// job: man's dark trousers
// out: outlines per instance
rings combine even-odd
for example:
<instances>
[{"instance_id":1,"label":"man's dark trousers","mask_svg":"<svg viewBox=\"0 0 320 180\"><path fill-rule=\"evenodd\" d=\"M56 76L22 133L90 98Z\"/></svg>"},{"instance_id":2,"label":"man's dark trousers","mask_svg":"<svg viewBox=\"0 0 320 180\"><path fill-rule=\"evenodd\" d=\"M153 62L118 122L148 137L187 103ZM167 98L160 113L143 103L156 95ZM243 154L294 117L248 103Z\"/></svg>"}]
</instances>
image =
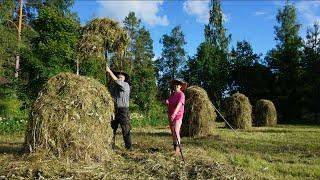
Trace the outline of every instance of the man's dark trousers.
<instances>
[{"instance_id":1,"label":"man's dark trousers","mask_svg":"<svg viewBox=\"0 0 320 180\"><path fill-rule=\"evenodd\" d=\"M119 107L121 108L116 108L116 113L115 118L112 122L111 120L111 126L114 132L114 134L116 133L119 123L120 125L122 130L123 138L125 143L125 147L128 149L131 149L132 142L131 141L131 135L130 133L131 127L129 113L129 108L127 107Z\"/></svg>"}]
</instances>

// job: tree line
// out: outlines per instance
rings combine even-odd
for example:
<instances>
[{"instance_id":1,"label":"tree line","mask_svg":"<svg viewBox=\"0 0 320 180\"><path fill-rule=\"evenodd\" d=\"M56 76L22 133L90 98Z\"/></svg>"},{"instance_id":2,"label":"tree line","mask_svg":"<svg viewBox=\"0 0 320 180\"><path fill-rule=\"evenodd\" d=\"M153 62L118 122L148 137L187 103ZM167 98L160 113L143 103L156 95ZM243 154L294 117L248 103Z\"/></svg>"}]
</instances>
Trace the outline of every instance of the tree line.
<instances>
[{"instance_id":1,"label":"tree line","mask_svg":"<svg viewBox=\"0 0 320 180\"><path fill-rule=\"evenodd\" d=\"M113 20L106 18L102 19L96 18L81 26L78 15L70 11L74 0L25 0L21 7L19 1L9 0L0 0L0 82L1 86L0 99L0 117L26 117L33 102L44 83L51 77L61 72L71 72L93 77L109 87L109 80L105 73L105 64L109 65L114 69L128 72L132 88L131 99L131 109L147 115L163 110L161 103L169 94L169 80L176 78L183 78L191 85L198 85L207 91L211 101L218 107L222 107L225 97L235 92L240 92L248 95L253 106L258 99L268 99L273 101L278 111L279 118L281 123L320 123L320 109L316 106L320 98L320 37L319 22L315 22L313 26L308 28L306 37L299 36L301 26L297 21L297 11L293 4L287 2L277 13L277 23L274 27L276 46L263 57L253 51L251 43L244 40L236 42L236 47L230 47L231 37L224 25L223 15L220 0L211 0L209 23L205 25L203 30L204 40L198 47L195 55L187 57L184 45L187 43L181 26L174 27L169 34L164 34L159 42L163 45L161 56L154 60L153 43L149 30L141 24L141 20L132 11L126 16L121 25ZM21 33L18 32L20 19ZM18 15L21 9L23 16ZM17 69L17 59L19 63Z\"/></svg>"}]
</instances>

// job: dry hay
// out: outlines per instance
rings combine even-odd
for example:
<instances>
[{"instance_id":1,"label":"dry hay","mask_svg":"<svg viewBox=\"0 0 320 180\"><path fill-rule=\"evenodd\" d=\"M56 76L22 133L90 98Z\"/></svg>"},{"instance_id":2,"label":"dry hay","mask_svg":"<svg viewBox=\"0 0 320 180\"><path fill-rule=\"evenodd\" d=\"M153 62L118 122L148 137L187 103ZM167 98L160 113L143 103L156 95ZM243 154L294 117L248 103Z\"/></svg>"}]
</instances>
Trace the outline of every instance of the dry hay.
<instances>
[{"instance_id":1,"label":"dry hay","mask_svg":"<svg viewBox=\"0 0 320 180\"><path fill-rule=\"evenodd\" d=\"M129 43L129 37L126 31L120 26L118 22L108 18L95 18L87 23L81 30L80 34L81 34L78 44L78 58L81 59L91 55L94 55L101 58L102 55L104 55L105 48L113 52L116 52L123 55Z\"/></svg>"},{"instance_id":2,"label":"dry hay","mask_svg":"<svg viewBox=\"0 0 320 180\"><path fill-rule=\"evenodd\" d=\"M181 161L181 158L159 152L151 153L129 152L123 151L116 154L109 160L104 163L94 163L72 162L65 159L47 159L31 156L24 156L17 158L13 156L10 156L4 159L0 159L1 166L0 171L0 179L226 179L224 180L231 179L250 179L250 178L245 171L239 168L214 161L208 157L202 155L206 152L202 150L196 149L200 151L192 154L185 154L188 158L185 164Z\"/></svg>"},{"instance_id":3,"label":"dry hay","mask_svg":"<svg viewBox=\"0 0 320 180\"><path fill-rule=\"evenodd\" d=\"M202 88L197 86L192 86L188 88L187 88L186 92L185 113L181 129L181 132L182 136L192 136L190 137L199 136L204 136L212 134L214 130L216 116L217 116L214 108L208 96L206 91Z\"/></svg>"},{"instance_id":4,"label":"dry hay","mask_svg":"<svg viewBox=\"0 0 320 180\"><path fill-rule=\"evenodd\" d=\"M90 160L98 161L103 159L109 157L111 138L112 131L110 127L110 119L114 111L114 104L111 96L106 87L101 84L97 81L89 78L68 73L61 73L49 79L39 94L33 105L30 116L24 146L27 151L32 152L44 152L59 157L67 157L68 159L89 161Z\"/></svg>"},{"instance_id":5,"label":"dry hay","mask_svg":"<svg viewBox=\"0 0 320 180\"><path fill-rule=\"evenodd\" d=\"M247 129L252 127L252 107L248 98L244 94L238 93L234 93L231 97L227 98L225 104L225 108L226 120L230 123L233 128L240 129Z\"/></svg>"},{"instance_id":6,"label":"dry hay","mask_svg":"<svg viewBox=\"0 0 320 180\"><path fill-rule=\"evenodd\" d=\"M273 126L277 124L277 114L276 109L272 101L263 99L261 99L257 101L254 112L254 117L255 125L258 126Z\"/></svg>"},{"instance_id":7,"label":"dry hay","mask_svg":"<svg viewBox=\"0 0 320 180\"><path fill-rule=\"evenodd\" d=\"M136 129L134 133L136 140L132 151L127 151L119 145L122 143L116 140L117 145L112 157L102 163L91 162L91 163L69 161L65 158L47 158L35 153L30 155L26 154L16 155L8 154L4 156L0 156L0 179L246 179L250 178L244 170L229 164L225 164L216 160L204 145L193 145L190 143L183 144L183 151L186 162L184 163L180 156L174 156L172 150L172 146L169 141L170 134L168 129L142 128L144 129ZM164 135L168 138L163 137L159 138L160 133ZM213 139L210 138L205 141L209 142Z\"/></svg>"}]
</instances>

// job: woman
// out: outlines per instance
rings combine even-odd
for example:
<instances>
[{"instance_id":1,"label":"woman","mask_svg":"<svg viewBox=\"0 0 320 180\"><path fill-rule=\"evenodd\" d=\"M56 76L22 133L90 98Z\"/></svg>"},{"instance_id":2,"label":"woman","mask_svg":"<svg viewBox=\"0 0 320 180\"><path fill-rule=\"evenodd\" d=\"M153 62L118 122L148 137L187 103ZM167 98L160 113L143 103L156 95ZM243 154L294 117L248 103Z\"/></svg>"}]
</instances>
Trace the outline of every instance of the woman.
<instances>
[{"instance_id":1,"label":"woman","mask_svg":"<svg viewBox=\"0 0 320 180\"><path fill-rule=\"evenodd\" d=\"M180 130L182 122L183 117L185 100L185 96L183 92L186 88L187 87L187 83L186 83L181 80L177 79L170 81L172 92L170 96L166 101L168 109L168 118L171 131L172 135L173 145L175 152L176 155L179 154L180 150L178 145L180 145Z\"/></svg>"}]
</instances>

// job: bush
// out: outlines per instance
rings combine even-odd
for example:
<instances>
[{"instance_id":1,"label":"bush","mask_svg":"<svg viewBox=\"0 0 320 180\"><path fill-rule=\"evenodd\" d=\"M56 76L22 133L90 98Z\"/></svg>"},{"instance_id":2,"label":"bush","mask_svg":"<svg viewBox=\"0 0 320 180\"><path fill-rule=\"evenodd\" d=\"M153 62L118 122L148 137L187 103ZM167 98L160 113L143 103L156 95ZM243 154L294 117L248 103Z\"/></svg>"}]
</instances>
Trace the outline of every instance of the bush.
<instances>
[{"instance_id":1,"label":"bush","mask_svg":"<svg viewBox=\"0 0 320 180\"><path fill-rule=\"evenodd\" d=\"M0 135L9 134L23 133L26 129L27 121L26 119L18 118L10 118L8 119L4 117L0 117Z\"/></svg>"},{"instance_id":2,"label":"bush","mask_svg":"<svg viewBox=\"0 0 320 180\"><path fill-rule=\"evenodd\" d=\"M21 110L21 106L23 105L23 102L19 100L15 90L10 86L6 85L7 86L2 86L0 89L0 134L12 134L14 133L23 131L25 129L27 116L27 109Z\"/></svg>"}]
</instances>

